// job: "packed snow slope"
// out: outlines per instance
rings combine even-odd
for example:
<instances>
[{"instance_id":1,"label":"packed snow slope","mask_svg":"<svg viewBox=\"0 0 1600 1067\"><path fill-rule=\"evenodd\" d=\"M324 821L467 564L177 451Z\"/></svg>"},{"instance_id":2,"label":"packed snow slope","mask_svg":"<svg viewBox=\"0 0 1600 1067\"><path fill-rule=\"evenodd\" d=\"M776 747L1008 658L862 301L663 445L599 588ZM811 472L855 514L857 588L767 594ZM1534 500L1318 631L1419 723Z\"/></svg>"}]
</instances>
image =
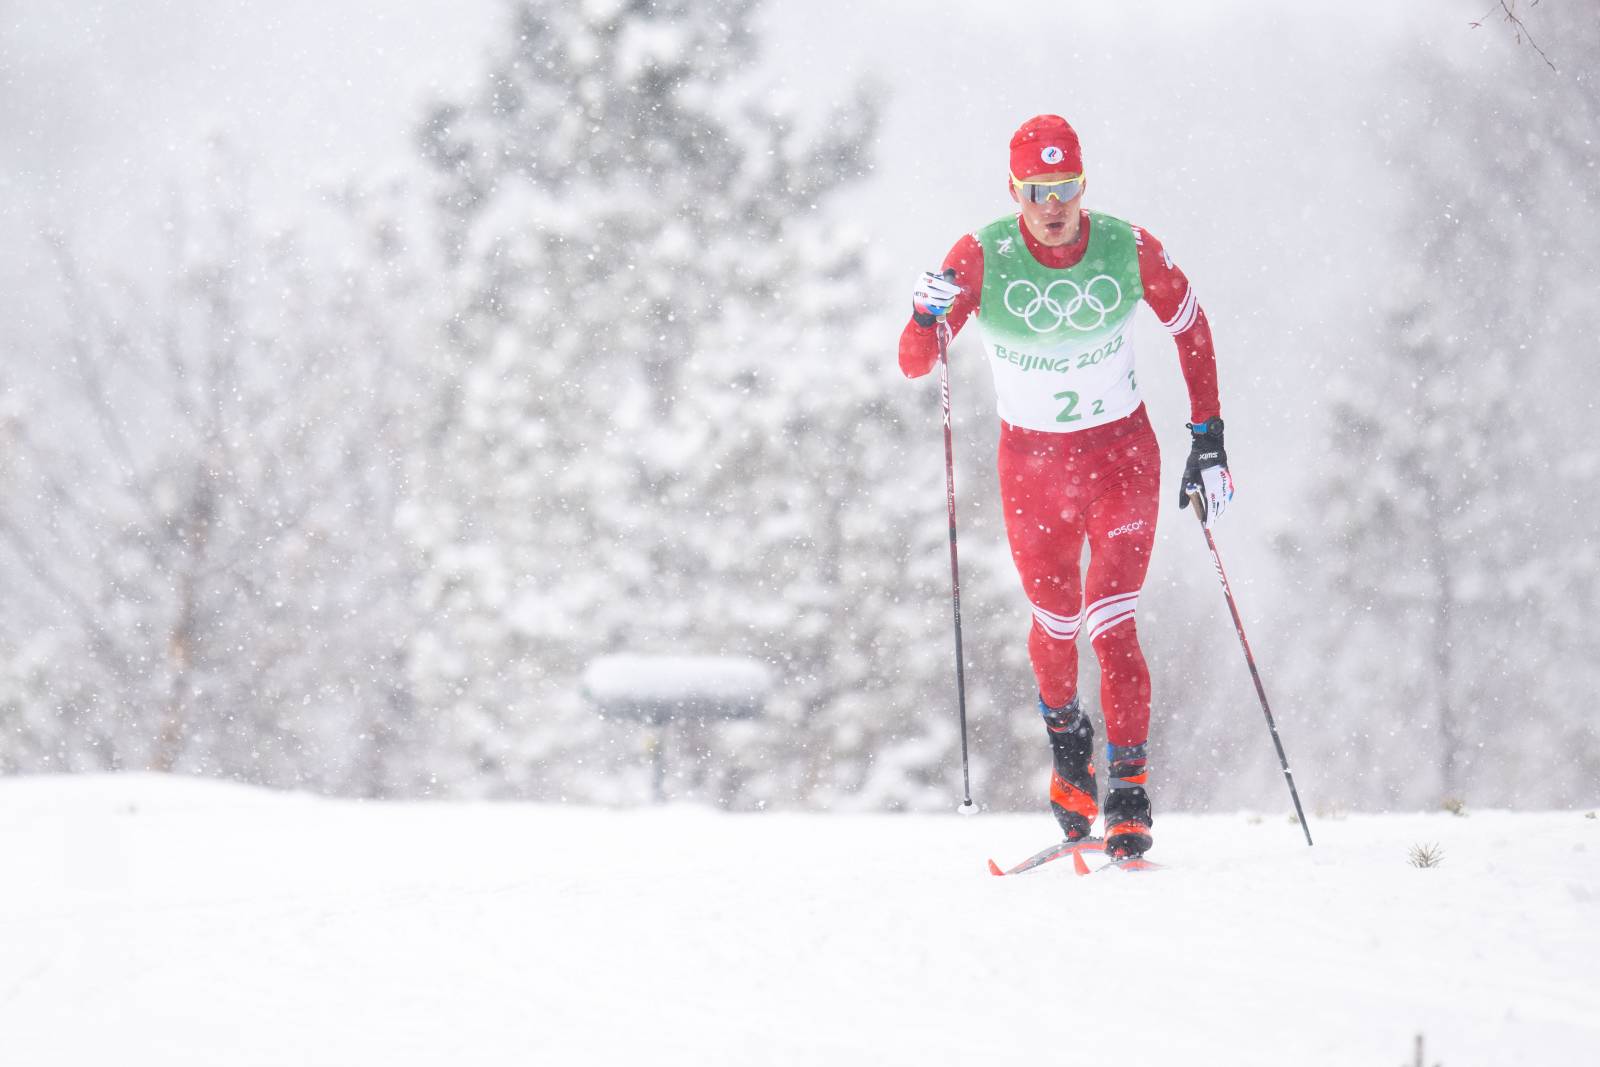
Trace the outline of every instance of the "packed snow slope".
<instances>
[{"instance_id":1,"label":"packed snow slope","mask_svg":"<svg viewBox=\"0 0 1600 1067\"><path fill-rule=\"evenodd\" d=\"M514 804L345 803L187 779L119 776L0 779L0 1063L7 1065L225 1065L848 1064L1374 1065L1410 1064L1421 1033L1428 1064L1595 1063L1600 1038L1600 823L1583 812L1396 815L1315 819L1313 849L1285 817L1158 816L1156 873L1075 875L1068 861L1006 879L987 873L989 855L1009 866L1049 842L1049 817L730 815L692 808L609 811ZM1413 845L1438 845L1443 863L1423 870L1407 862Z\"/></svg>"}]
</instances>

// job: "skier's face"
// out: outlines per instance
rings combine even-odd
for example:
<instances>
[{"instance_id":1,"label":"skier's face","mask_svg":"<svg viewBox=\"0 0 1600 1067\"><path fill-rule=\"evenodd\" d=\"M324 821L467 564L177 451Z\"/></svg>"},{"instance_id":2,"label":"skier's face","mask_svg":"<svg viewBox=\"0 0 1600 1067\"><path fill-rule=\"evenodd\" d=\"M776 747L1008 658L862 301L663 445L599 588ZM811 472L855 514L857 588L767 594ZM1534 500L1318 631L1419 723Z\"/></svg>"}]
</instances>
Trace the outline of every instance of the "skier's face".
<instances>
[{"instance_id":1,"label":"skier's face","mask_svg":"<svg viewBox=\"0 0 1600 1067\"><path fill-rule=\"evenodd\" d=\"M1018 202L1023 220L1032 236L1046 247L1060 246L1076 240L1080 225L1080 212L1084 186L1071 200L1063 201L1051 196L1042 203L1035 203L1020 197L1014 186L1011 190L1012 198ZM1048 182L1072 178L1076 175L1061 172L1038 175L1029 180L1038 182Z\"/></svg>"}]
</instances>

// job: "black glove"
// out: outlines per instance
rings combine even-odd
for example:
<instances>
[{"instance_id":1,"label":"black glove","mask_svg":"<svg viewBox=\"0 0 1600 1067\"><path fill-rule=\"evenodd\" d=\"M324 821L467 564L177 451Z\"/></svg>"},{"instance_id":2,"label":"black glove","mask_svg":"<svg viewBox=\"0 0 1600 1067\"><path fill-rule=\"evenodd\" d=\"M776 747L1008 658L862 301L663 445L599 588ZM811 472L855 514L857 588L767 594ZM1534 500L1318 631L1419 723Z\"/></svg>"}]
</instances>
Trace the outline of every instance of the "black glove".
<instances>
[{"instance_id":1,"label":"black glove","mask_svg":"<svg viewBox=\"0 0 1600 1067\"><path fill-rule=\"evenodd\" d=\"M1204 423L1187 425L1192 434L1192 445L1180 488L1180 508L1189 506L1189 491L1191 487L1201 490L1207 511L1202 517L1208 525L1220 516L1233 494L1233 487L1223 440L1223 420L1219 417L1214 417Z\"/></svg>"}]
</instances>

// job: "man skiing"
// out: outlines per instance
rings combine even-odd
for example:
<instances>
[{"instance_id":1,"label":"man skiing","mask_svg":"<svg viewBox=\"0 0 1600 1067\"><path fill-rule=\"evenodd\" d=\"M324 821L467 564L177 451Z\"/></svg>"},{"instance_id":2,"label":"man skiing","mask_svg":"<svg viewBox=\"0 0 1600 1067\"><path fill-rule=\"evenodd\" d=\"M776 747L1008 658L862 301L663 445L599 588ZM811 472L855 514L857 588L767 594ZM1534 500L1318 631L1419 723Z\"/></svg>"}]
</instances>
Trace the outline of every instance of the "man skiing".
<instances>
[{"instance_id":1,"label":"man skiing","mask_svg":"<svg viewBox=\"0 0 1600 1067\"><path fill-rule=\"evenodd\" d=\"M1028 646L1052 753L1051 807L1068 840L1084 838L1100 811L1093 755L1093 728L1077 694L1077 636L1085 631L1101 667L1109 785L1104 806L1106 852L1117 858L1143 855L1152 845L1147 753L1150 701L1149 673L1138 643L1134 614L1153 543L1160 491L1158 445L1141 399L1133 350L1132 318L1142 300L1175 338L1190 399L1192 448L1180 488L1180 506L1187 506L1190 485L1202 490L1208 524L1219 518L1231 496L1210 329L1185 276L1154 237L1122 220L1081 208L1085 179L1079 138L1063 117L1041 114L1024 123L1010 139L1009 192L1019 209L956 241L939 272L924 273L913 290L913 313L900 338L899 363L907 377L925 376L938 361L937 320L945 317L953 335L975 314L994 377L1001 430L998 452L999 483L1011 553L1033 611ZM1084 542L1090 547L1087 573L1079 570Z\"/></svg>"}]
</instances>

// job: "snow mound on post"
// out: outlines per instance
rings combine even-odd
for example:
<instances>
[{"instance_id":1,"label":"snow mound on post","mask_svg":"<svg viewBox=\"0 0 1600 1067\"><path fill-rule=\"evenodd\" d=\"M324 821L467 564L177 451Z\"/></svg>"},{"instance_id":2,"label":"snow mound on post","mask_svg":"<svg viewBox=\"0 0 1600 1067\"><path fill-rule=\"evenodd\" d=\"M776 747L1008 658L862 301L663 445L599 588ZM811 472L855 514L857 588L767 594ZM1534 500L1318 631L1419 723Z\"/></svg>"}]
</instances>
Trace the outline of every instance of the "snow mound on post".
<instances>
[{"instance_id":1,"label":"snow mound on post","mask_svg":"<svg viewBox=\"0 0 1600 1067\"><path fill-rule=\"evenodd\" d=\"M754 718L760 715L772 686L771 673L765 664L749 658L716 656L681 656L627 654L601 657L590 663L582 678L582 693L605 714L657 723L681 716L701 718Z\"/></svg>"}]
</instances>

